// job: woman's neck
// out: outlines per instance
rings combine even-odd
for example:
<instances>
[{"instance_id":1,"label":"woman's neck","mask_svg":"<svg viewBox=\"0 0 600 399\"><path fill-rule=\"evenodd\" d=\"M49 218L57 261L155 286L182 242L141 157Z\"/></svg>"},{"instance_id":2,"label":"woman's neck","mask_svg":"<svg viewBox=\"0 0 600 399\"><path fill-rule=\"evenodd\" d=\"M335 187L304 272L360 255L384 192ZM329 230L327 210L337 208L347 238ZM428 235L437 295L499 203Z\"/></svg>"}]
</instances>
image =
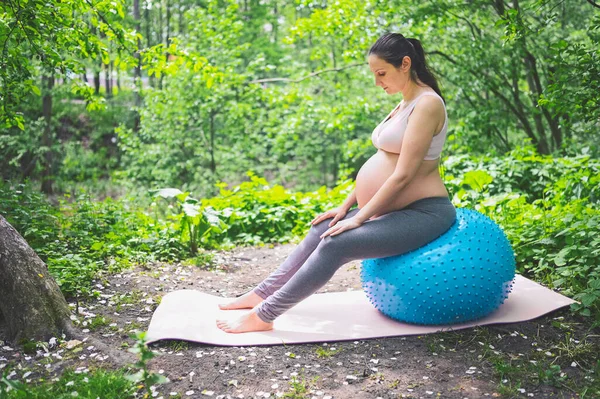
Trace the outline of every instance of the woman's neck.
<instances>
[{"instance_id":1,"label":"woman's neck","mask_svg":"<svg viewBox=\"0 0 600 399\"><path fill-rule=\"evenodd\" d=\"M419 81L418 84L412 84L411 87L406 90L406 92L402 92L403 100L404 103L408 103L411 102L419 96L422 92L427 91L428 86Z\"/></svg>"}]
</instances>

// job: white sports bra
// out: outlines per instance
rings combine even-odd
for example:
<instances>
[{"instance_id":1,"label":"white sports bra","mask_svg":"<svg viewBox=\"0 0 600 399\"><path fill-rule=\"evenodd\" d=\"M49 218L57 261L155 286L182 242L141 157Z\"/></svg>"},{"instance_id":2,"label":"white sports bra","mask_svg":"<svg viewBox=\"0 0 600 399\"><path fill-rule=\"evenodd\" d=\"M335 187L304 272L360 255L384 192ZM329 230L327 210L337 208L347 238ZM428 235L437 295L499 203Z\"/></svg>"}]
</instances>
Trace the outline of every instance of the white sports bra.
<instances>
[{"instance_id":1,"label":"white sports bra","mask_svg":"<svg viewBox=\"0 0 600 399\"><path fill-rule=\"evenodd\" d=\"M408 118L414 109L419 98L425 95L433 95L439 98L443 102L442 98L435 92L427 91L417 96L413 101L401 111L390 117L390 116L400 105L400 104L372 131L372 141L375 147L391 153L399 154L405 132L408 122ZM429 149L424 159L427 160L434 160L439 158L446 138L448 120L445 103L444 105L445 117L444 124L440 132L433 136Z\"/></svg>"}]
</instances>

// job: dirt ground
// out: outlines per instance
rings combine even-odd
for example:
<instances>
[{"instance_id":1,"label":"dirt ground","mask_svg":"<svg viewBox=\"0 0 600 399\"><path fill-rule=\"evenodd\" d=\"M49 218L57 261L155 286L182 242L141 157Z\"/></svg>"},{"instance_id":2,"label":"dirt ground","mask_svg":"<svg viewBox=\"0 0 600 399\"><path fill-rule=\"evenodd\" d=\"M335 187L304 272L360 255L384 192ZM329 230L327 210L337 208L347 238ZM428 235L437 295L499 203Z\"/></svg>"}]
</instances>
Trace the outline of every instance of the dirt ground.
<instances>
[{"instance_id":1,"label":"dirt ground","mask_svg":"<svg viewBox=\"0 0 600 399\"><path fill-rule=\"evenodd\" d=\"M171 382L157 387L155 398L275 398L280 397L305 398L468 398L507 397L578 398L574 388L590 381L589 371L598 359L600 330L587 328L585 319L569 315L568 309L562 309L529 322L488 326L434 334L330 343L244 347L223 347L165 340L150 346L158 355L150 362L151 369L168 377ZM234 297L250 290L279 265L294 248L295 244L239 248L229 252L215 251L213 268L176 264L153 264L106 277L97 282L98 298L81 304L74 322L83 332L124 353L134 342L128 333L135 329L145 330L161 297L172 290L194 289L226 297ZM63 342L28 355L3 341L3 331L0 325L0 372L9 363L17 365L11 378L31 383L57 376L66 366L85 373L97 366L111 366L109 357L83 342ZM335 292L360 289L360 260L344 265L320 292Z\"/></svg>"}]
</instances>

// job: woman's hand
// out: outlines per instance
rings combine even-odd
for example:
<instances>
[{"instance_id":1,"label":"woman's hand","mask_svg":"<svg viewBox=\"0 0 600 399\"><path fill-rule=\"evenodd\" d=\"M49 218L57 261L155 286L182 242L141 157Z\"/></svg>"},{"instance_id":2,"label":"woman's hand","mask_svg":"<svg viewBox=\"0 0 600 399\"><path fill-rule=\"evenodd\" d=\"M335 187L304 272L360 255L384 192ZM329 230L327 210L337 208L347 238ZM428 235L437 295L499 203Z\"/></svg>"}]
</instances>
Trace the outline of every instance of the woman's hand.
<instances>
[{"instance_id":1,"label":"woman's hand","mask_svg":"<svg viewBox=\"0 0 600 399\"><path fill-rule=\"evenodd\" d=\"M320 238L323 238L329 235L333 236L340 234L344 231L353 229L359 227L363 223L360 221L353 217L345 220L341 221L321 235Z\"/></svg>"},{"instance_id":2,"label":"woman's hand","mask_svg":"<svg viewBox=\"0 0 600 399\"><path fill-rule=\"evenodd\" d=\"M338 220L344 218L347 213L347 210L341 207L339 207L328 211L318 216L310 222L313 225L317 224L326 219L333 217L333 220L329 223L329 227L330 227L336 224Z\"/></svg>"}]
</instances>

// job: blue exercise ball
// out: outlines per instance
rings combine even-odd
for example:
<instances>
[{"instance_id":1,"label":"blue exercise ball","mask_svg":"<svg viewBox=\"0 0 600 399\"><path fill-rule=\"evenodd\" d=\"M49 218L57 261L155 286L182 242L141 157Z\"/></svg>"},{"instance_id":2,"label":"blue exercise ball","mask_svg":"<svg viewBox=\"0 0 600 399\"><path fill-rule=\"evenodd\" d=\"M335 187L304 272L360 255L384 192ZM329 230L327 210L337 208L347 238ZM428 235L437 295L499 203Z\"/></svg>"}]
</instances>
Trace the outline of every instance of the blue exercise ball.
<instances>
[{"instance_id":1,"label":"blue exercise ball","mask_svg":"<svg viewBox=\"0 0 600 399\"><path fill-rule=\"evenodd\" d=\"M384 314L394 319L412 324L433 325L462 323L482 318L496 310L504 301L512 290L516 264L513 251L504 233L496 223L478 211L458 207L456 221L448 230L435 240L411 252L389 257L363 260L361 274L362 287L371 303Z\"/></svg>"}]
</instances>

